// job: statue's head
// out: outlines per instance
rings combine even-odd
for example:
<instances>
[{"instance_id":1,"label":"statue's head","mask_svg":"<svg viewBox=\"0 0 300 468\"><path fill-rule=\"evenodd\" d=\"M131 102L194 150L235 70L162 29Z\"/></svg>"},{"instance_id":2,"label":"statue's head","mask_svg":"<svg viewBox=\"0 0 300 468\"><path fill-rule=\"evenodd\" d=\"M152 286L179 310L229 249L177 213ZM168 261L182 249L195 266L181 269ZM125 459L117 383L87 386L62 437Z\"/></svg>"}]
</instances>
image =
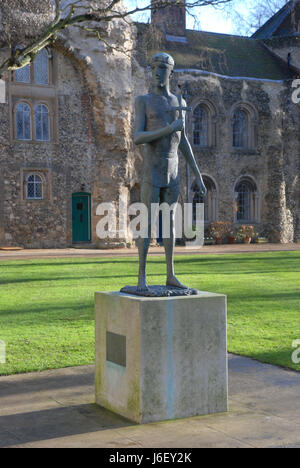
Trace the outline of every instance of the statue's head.
<instances>
[{"instance_id":1,"label":"statue's head","mask_svg":"<svg viewBox=\"0 0 300 468\"><path fill-rule=\"evenodd\" d=\"M169 67L173 70L175 65L174 59L173 59L171 55L168 54L163 52L159 52L159 53L154 54L150 60L150 64L151 68L152 68L158 64L164 64Z\"/></svg>"},{"instance_id":2,"label":"statue's head","mask_svg":"<svg viewBox=\"0 0 300 468\"><path fill-rule=\"evenodd\" d=\"M174 60L169 54L162 52L154 54L150 61L150 65L152 70L153 78L155 82L158 86L163 87L167 85L174 68L175 64Z\"/></svg>"}]
</instances>

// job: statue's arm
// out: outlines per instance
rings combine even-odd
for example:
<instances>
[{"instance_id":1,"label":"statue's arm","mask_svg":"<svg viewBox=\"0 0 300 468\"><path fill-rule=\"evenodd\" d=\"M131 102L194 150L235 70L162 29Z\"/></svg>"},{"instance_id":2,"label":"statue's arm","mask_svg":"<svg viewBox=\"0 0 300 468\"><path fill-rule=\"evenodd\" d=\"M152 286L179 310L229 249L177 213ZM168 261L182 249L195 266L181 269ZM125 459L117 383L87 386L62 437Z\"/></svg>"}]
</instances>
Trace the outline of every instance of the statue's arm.
<instances>
[{"instance_id":1,"label":"statue's arm","mask_svg":"<svg viewBox=\"0 0 300 468\"><path fill-rule=\"evenodd\" d=\"M169 135L173 133L176 129L175 122L164 127L156 130L150 131L145 131L146 125L146 110L145 99L143 96L139 96L135 102L135 126L134 141L136 145L150 143L161 138Z\"/></svg>"},{"instance_id":2,"label":"statue's arm","mask_svg":"<svg viewBox=\"0 0 300 468\"><path fill-rule=\"evenodd\" d=\"M207 191L207 190L204 183L198 166L194 156L193 151L186 135L185 127L185 125L181 135L181 139L179 148L182 154L186 160L194 174L196 179L196 182L199 188L203 195L206 195Z\"/></svg>"},{"instance_id":3,"label":"statue's arm","mask_svg":"<svg viewBox=\"0 0 300 468\"><path fill-rule=\"evenodd\" d=\"M185 158L191 169L196 177L201 177L201 174L196 161L190 144L185 133L183 131L182 133L180 145L179 147L182 154Z\"/></svg>"}]
</instances>

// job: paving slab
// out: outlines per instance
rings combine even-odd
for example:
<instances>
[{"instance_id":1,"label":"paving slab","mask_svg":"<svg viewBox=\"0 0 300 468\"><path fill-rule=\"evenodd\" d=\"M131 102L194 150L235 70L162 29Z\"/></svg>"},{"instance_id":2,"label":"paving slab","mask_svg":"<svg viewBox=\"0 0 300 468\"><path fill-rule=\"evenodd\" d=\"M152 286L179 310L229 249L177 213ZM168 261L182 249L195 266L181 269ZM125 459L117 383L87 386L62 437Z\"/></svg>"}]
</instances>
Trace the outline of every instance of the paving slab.
<instances>
[{"instance_id":1,"label":"paving slab","mask_svg":"<svg viewBox=\"0 0 300 468\"><path fill-rule=\"evenodd\" d=\"M94 404L94 366L88 366L55 370L31 374L0 377L0 447L39 448L72 448L76 447L117 448L235 448L268 447L300 448L300 442L300 373L265 364L244 357L229 355L229 381L230 411L226 413L141 425L135 424Z\"/></svg>"}]
</instances>

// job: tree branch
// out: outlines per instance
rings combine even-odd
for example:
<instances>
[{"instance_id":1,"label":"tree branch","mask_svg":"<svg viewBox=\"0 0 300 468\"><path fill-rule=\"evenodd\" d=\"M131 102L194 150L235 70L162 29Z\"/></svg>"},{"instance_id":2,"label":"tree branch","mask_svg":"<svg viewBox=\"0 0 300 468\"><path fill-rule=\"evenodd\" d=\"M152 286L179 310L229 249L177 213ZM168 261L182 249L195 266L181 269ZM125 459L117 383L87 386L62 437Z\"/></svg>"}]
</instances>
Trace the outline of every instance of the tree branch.
<instances>
[{"instance_id":1,"label":"tree branch","mask_svg":"<svg viewBox=\"0 0 300 468\"><path fill-rule=\"evenodd\" d=\"M54 43L57 38L57 34L69 27L74 26L80 27L84 23L90 23L94 22L98 23L105 22L107 23L117 19L124 20L130 16L140 12L150 11L167 8L168 6L179 7L184 7L188 10L200 6L212 6L223 5L231 2L233 0L196 0L192 1L174 0L157 0L143 7L138 6L128 11L116 8L121 4L121 0L110 0L109 4L104 8L96 8L92 5L87 5L81 0L75 1L69 4L62 10L60 0L55 0L55 18L46 28L44 32L27 46L23 48L11 49L11 55L0 66L0 77L7 71L14 71L24 67L31 63L39 52L46 47ZM100 28L96 28L84 26L80 28L92 32L97 36L98 40L108 45ZM64 17L63 12L67 12ZM77 10L80 10L77 15Z\"/></svg>"}]
</instances>

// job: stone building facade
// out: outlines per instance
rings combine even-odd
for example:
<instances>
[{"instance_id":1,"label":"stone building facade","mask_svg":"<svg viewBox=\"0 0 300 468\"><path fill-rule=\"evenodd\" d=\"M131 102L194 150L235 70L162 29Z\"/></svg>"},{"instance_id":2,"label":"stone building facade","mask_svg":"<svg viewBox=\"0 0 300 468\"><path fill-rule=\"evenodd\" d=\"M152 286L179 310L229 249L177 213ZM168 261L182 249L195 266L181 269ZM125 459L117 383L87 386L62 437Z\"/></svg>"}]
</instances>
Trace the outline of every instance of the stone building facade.
<instances>
[{"instance_id":1,"label":"stone building facade","mask_svg":"<svg viewBox=\"0 0 300 468\"><path fill-rule=\"evenodd\" d=\"M96 229L101 216L97 208L101 202L113 202L117 209L120 200L126 203L138 200L142 154L132 143L135 96L149 92L150 74L147 66L150 56L158 50L166 51L174 57L176 65L172 81L173 92L182 92L192 110L188 118L188 134L208 190L205 211L206 225L215 220L231 221L236 228L241 224L254 224L256 232L276 242L300 242L300 208L299 105L292 101L294 79L299 77L300 61L297 13L298 2L288 2L292 8L282 16L282 24L289 24L289 29L281 33L276 19L277 31L268 21L265 32L262 28L258 39L185 30L185 17L173 9L160 11L151 25L116 23L107 27L108 41L136 51L124 54L99 43L85 32L70 30L62 35L53 48L42 53L28 70L6 76L6 102L0 105L0 246L17 245L30 248L59 247L86 245L104 247L108 245L123 246L130 242L130 236L99 240ZM181 158L181 202L201 202L189 169ZM288 22L289 15L293 15L293 22Z\"/></svg>"},{"instance_id":2,"label":"stone building facade","mask_svg":"<svg viewBox=\"0 0 300 468\"><path fill-rule=\"evenodd\" d=\"M0 245L34 248L65 247L75 245L97 245L96 226L99 218L96 214L98 204L109 200L117 201L130 184L133 156L131 136L132 93L131 63L127 56L117 51L109 54L107 45L101 44L94 38L85 33L79 34L74 30L62 34L52 50L43 51L31 66L16 73L10 73L3 77L6 82L6 102L0 105L1 124L0 135ZM128 25L116 22L107 30L107 42L113 44L122 43L127 49L132 48L134 35ZM2 48L1 59L9 52Z\"/></svg>"},{"instance_id":3,"label":"stone building facade","mask_svg":"<svg viewBox=\"0 0 300 468\"><path fill-rule=\"evenodd\" d=\"M205 202L205 223L208 227L210 222L219 220L232 222L233 230L243 224L253 225L259 235L268 237L271 242L300 242L300 217L299 206L300 200L299 105L292 99L300 72L299 42L300 38L300 2L292 0L262 28L252 38L185 30L184 36L179 28L177 37L173 26L176 22L173 9L159 13L168 15L168 21L161 20L162 36L154 35L158 43L154 45L147 40L151 26L138 25L138 42L140 46L139 63L145 68L147 61L156 48L169 53L175 58L176 66L173 79L173 93L182 92L192 110L188 117L188 134L194 153L208 189L208 196ZM181 160L181 200L195 203L201 201L191 171Z\"/></svg>"}]
</instances>

